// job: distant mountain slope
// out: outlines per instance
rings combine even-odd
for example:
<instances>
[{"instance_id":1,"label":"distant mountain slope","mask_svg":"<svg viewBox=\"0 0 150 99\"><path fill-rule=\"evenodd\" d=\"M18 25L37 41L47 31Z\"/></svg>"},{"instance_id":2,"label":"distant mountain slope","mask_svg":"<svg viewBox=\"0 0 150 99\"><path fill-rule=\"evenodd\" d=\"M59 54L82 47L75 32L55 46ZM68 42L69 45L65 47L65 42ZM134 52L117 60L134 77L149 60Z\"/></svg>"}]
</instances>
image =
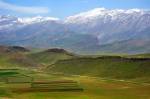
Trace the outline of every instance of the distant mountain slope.
<instances>
[{"instance_id":1,"label":"distant mountain slope","mask_svg":"<svg viewBox=\"0 0 150 99\"><path fill-rule=\"evenodd\" d=\"M149 11L145 11L138 9L131 9L127 10L117 9L111 10L103 8L97 8L90 11L85 12L72 16L68 17L65 22L72 31L75 31L79 33L91 34L96 36L98 38L99 42L99 44L104 44L111 43L115 41L120 41L129 39L134 38L139 35L140 36L145 35L143 34L147 31L143 32L143 31L150 28L150 13ZM148 33L149 34L150 36L150 33Z\"/></svg>"},{"instance_id":2,"label":"distant mountain slope","mask_svg":"<svg viewBox=\"0 0 150 99\"><path fill-rule=\"evenodd\" d=\"M150 40L145 38L146 39L142 38L144 39L134 39L128 40L117 42L116 42L109 44L99 46L99 52L110 53L127 53L132 54L141 53L145 53L150 52Z\"/></svg>"}]
</instances>

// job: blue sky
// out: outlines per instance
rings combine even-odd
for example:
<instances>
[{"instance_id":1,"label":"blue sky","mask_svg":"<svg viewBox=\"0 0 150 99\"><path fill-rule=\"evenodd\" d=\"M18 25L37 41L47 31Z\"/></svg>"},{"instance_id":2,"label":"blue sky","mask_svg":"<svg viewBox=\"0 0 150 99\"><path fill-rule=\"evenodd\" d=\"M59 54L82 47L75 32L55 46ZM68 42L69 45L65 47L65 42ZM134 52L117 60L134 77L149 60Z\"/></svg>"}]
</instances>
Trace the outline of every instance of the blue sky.
<instances>
[{"instance_id":1,"label":"blue sky","mask_svg":"<svg viewBox=\"0 0 150 99\"><path fill-rule=\"evenodd\" d=\"M10 15L24 17L31 16L35 16L39 15L44 16L48 16L60 18L64 18L68 16L76 14L82 12L90 10L95 8L102 7L112 9L129 9L133 8L146 9L150 9L150 0L0 0L0 15Z\"/></svg>"}]
</instances>

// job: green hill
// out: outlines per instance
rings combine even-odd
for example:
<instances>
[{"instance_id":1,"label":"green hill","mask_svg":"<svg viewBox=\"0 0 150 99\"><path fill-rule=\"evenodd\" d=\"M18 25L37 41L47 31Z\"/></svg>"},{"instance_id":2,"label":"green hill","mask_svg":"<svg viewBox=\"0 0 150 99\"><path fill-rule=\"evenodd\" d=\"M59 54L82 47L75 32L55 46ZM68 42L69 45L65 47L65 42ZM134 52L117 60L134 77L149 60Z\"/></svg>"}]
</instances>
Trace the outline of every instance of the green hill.
<instances>
[{"instance_id":1,"label":"green hill","mask_svg":"<svg viewBox=\"0 0 150 99\"><path fill-rule=\"evenodd\" d=\"M46 50L44 51L33 53L31 50L31 52L27 49L23 47L15 46L0 46L0 68L10 68L23 67L27 68L26 67L32 68L43 67L48 65L53 64L57 61L60 60L70 59L77 56L75 56L75 55L71 53L66 51L67 50L55 48Z\"/></svg>"},{"instance_id":2,"label":"green hill","mask_svg":"<svg viewBox=\"0 0 150 99\"><path fill-rule=\"evenodd\" d=\"M61 60L71 59L71 58L75 57L75 55L64 50L65 49L52 48L54 49L49 49L41 52L29 54L28 56L34 60L36 62L41 63L45 65L47 65L54 64L56 61Z\"/></svg>"},{"instance_id":3,"label":"green hill","mask_svg":"<svg viewBox=\"0 0 150 99\"><path fill-rule=\"evenodd\" d=\"M64 60L59 61L52 65L48 67L50 69L47 69L48 71L57 73L61 73L71 75L77 75L94 76L102 77L119 78L123 79L145 77L150 77L150 59L138 58L125 58L114 56L108 57L110 56L103 56L105 57L89 58L78 58L74 59Z\"/></svg>"}]
</instances>

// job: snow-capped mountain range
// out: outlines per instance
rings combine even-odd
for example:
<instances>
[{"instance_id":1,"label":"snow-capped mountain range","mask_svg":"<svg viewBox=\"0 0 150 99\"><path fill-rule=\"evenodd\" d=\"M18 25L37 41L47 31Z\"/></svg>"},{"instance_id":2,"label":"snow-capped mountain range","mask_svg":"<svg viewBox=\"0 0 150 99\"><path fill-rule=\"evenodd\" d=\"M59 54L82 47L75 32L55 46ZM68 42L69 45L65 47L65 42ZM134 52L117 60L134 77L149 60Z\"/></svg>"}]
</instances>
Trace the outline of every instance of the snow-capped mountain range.
<instances>
[{"instance_id":1,"label":"snow-capped mountain range","mask_svg":"<svg viewBox=\"0 0 150 99\"><path fill-rule=\"evenodd\" d=\"M1 16L0 17L0 27L1 31L4 27L4 30L6 28L7 30L7 26L9 28L13 26L19 25L21 25L19 26L24 25L22 26L36 23L38 23L46 21L58 21L59 19L58 18L48 17L42 17L40 16L32 17L18 18L13 16L7 15L3 15Z\"/></svg>"},{"instance_id":2,"label":"snow-capped mountain range","mask_svg":"<svg viewBox=\"0 0 150 99\"><path fill-rule=\"evenodd\" d=\"M117 45L114 43L123 42L128 42L132 41L131 45L138 47L139 50L134 52L149 52L150 51L150 47L147 45L150 45L150 39L149 41L150 35L150 11L146 10L136 9L130 9L126 10L120 9L113 9L97 8L92 10L74 15L68 17L63 20L57 19L59 18L47 17L43 17L39 16L30 18L21 18L10 16L0 16L0 44L15 45L29 46L36 47L63 47L71 50L80 51L92 51L90 52L96 51L94 52L101 50L104 45L113 44L115 49L120 45L115 46ZM134 51L132 49L128 48L128 50L120 51L121 52L129 53ZM117 52L117 50L111 51L108 46L109 52ZM147 46L146 48L142 49L141 50L141 46L145 46L143 45ZM142 44L141 45L139 41L137 45L137 42L138 40L142 42ZM131 50L133 51L129 51L129 49ZM104 50L107 51L107 49ZM112 50L112 45L111 48Z\"/></svg>"}]
</instances>

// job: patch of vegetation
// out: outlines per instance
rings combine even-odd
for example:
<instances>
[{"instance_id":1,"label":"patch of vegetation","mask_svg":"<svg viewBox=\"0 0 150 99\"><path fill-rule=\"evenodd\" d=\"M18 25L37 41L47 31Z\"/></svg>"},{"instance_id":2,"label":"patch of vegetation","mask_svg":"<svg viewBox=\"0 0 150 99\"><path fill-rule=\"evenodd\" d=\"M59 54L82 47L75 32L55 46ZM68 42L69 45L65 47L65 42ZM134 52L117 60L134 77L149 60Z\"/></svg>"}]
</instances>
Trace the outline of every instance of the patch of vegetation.
<instances>
[{"instance_id":1,"label":"patch of vegetation","mask_svg":"<svg viewBox=\"0 0 150 99\"><path fill-rule=\"evenodd\" d=\"M25 83L29 82L27 83L32 82L32 77L28 76L24 74L20 73L19 69L0 69L0 82L11 83Z\"/></svg>"},{"instance_id":2,"label":"patch of vegetation","mask_svg":"<svg viewBox=\"0 0 150 99\"><path fill-rule=\"evenodd\" d=\"M12 95L10 90L9 90L5 88L0 88L0 97L10 97Z\"/></svg>"}]
</instances>

